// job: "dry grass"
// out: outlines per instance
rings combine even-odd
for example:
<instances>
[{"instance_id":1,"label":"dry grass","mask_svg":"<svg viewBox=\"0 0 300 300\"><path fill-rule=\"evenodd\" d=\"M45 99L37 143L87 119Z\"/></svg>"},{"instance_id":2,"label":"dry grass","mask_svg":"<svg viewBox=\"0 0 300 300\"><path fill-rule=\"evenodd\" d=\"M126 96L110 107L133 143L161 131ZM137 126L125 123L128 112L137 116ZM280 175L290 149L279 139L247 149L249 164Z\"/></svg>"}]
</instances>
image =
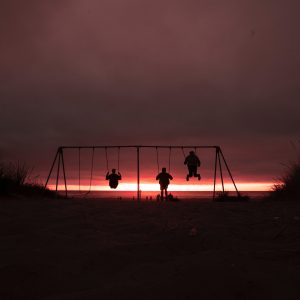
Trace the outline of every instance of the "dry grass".
<instances>
[{"instance_id":1,"label":"dry grass","mask_svg":"<svg viewBox=\"0 0 300 300\"><path fill-rule=\"evenodd\" d=\"M278 183L274 184L272 191L269 198L276 199L280 200L280 199L284 200L287 199L294 200L299 199L300 195L300 156L299 156L297 161L290 164L287 169L286 173L280 178Z\"/></svg>"},{"instance_id":2,"label":"dry grass","mask_svg":"<svg viewBox=\"0 0 300 300\"><path fill-rule=\"evenodd\" d=\"M0 164L0 196L15 195L17 194L29 196L39 195L54 196L53 192L49 190L44 188L44 186L36 182L34 178L31 177L33 169L24 163L17 162L15 163L4 163Z\"/></svg>"}]
</instances>

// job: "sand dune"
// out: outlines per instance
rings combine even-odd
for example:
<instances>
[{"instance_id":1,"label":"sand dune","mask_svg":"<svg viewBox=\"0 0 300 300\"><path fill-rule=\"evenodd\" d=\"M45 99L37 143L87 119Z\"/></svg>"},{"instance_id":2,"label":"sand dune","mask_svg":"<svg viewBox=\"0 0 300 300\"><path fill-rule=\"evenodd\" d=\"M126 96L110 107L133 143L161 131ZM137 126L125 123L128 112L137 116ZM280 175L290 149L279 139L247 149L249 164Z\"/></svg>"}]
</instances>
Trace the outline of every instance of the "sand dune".
<instances>
[{"instance_id":1,"label":"sand dune","mask_svg":"<svg viewBox=\"0 0 300 300\"><path fill-rule=\"evenodd\" d=\"M176 203L168 203L96 200L80 199L73 200L59 199L52 200L40 199L0 199L0 234L1 238L0 255L0 299L43 299L47 300L128 299L299 299L300 293L299 279L300 275L300 203L263 203L259 202L239 203L215 203L203 201L183 201Z\"/></svg>"}]
</instances>

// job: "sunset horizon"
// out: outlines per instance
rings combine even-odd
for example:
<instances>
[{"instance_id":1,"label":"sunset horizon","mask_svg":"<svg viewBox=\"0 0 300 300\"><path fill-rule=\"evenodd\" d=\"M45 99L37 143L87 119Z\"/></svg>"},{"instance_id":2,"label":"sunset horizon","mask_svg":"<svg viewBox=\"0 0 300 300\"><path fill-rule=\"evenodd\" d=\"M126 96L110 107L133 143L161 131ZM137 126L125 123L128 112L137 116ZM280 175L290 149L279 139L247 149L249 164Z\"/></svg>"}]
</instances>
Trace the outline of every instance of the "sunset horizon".
<instances>
[{"instance_id":1,"label":"sunset horizon","mask_svg":"<svg viewBox=\"0 0 300 300\"><path fill-rule=\"evenodd\" d=\"M94 184L90 187L89 183L82 183L79 188L79 184L68 184L66 188L70 191L79 191L77 190L86 191L113 191L111 192L120 191L137 191L137 184L133 182L120 182L117 190L111 190L108 185L96 185ZM253 191L262 192L266 192L271 191L274 182L238 182L237 180L236 184L239 191L249 192ZM190 185L186 184L170 184L168 190L171 191L189 192L206 191L213 191L213 184L194 184ZM140 191L159 191L159 184L146 182L141 181L140 186ZM225 189L227 191L235 191L234 186L230 183L224 183ZM66 187L62 184L58 184L58 191L64 191ZM216 191L222 191L222 186L219 182L216 186ZM55 184L50 184L49 189L53 190L57 189Z\"/></svg>"},{"instance_id":2,"label":"sunset horizon","mask_svg":"<svg viewBox=\"0 0 300 300\"><path fill-rule=\"evenodd\" d=\"M0 227L0 300L270 300L300 300L300 82L300 0L9 0L0 0Z\"/></svg>"}]
</instances>

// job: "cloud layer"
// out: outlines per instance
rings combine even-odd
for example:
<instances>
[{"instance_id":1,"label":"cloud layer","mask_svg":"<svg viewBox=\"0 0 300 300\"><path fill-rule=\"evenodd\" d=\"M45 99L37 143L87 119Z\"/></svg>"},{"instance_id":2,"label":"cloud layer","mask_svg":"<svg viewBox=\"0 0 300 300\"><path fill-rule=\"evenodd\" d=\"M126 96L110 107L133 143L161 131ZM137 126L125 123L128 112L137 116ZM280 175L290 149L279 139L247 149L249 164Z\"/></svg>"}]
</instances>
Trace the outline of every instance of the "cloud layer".
<instances>
[{"instance_id":1,"label":"cloud layer","mask_svg":"<svg viewBox=\"0 0 300 300\"><path fill-rule=\"evenodd\" d=\"M201 143L221 144L229 154L235 168L247 177L269 178L281 168L280 164L294 155L288 142L299 140L300 129L299 112L300 46L298 30L300 23L297 13L300 7L298 1L252 1L248 0L212 1L152 1L140 0L78 1L6 1L0 5L0 67L1 136L0 153L3 159L24 159L37 166L41 172L48 167L50 158L58 145L85 144L164 143L168 144Z\"/></svg>"}]
</instances>

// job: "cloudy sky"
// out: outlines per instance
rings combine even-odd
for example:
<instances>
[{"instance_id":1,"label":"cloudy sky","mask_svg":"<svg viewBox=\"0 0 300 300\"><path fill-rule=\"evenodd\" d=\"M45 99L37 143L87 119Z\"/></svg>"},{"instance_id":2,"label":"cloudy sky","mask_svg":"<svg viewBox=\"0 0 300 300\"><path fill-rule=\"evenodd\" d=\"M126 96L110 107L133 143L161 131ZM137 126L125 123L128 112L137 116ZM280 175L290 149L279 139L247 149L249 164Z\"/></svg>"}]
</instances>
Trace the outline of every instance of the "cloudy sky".
<instances>
[{"instance_id":1,"label":"cloudy sky","mask_svg":"<svg viewBox=\"0 0 300 300\"><path fill-rule=\"evenodd\" d=\"M89 144L214 144L221 145L233 168L241 180L260 181L270 181L279 176L284 164L297 156L290 142L299 143L300 137L300 68L299 1L295 0L124 0L73 0L29 1L3 0L0 5L0 137L0 160L24 160L43 176L48 169L56 148L60 145Z\"/></svg>"}]
</instances>

